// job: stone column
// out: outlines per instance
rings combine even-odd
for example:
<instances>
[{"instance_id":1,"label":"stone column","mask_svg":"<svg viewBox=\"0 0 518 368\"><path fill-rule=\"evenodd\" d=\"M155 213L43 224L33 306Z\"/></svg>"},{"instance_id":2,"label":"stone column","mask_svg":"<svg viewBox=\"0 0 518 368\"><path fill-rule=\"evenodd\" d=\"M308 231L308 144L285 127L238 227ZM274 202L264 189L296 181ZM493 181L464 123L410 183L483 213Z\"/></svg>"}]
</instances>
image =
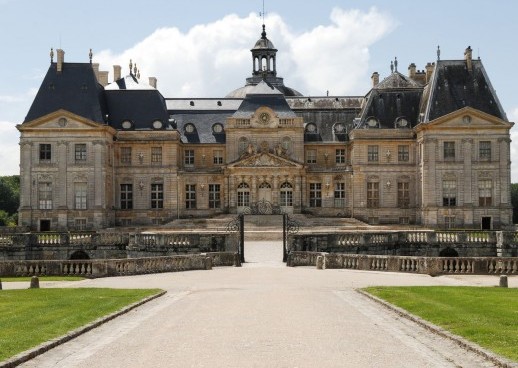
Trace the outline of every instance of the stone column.
<instances>
[{"instance_id":1,"label":"stone column","mask_svg":"<svg viewBox=\"0 0 518 368\"><path fill-rule=\"evenodd\" d=\"M102 208L104 203L103 199L104 195L104 178L102 156L103 158L102 151L104 144L101 140L97 140L92 142L93 143L94 159L94 198L93 203L95 208Z\"/></svg>"},{"instance_id":2,"label":"stone column","mask_svg":"<svg viewBox=\"0 0 518 368\"><path fill-rule=\"evenodd\" d=\"M55 200L56 208L61 209L67 209L67 165L68 157L67 157L69 142L62 140L57 143L57 159L58 171L55 182L52 184L56 187L54 192L56 196Z\"/></svg>"},{"instance_id":3,"label":"stone column","mask_svg":"<svg viewBox=\"0 0 518 368\"><path fill-rule=\"evenodd\" d=\"M31 173L33 165L32 160L32 152L33 142L20 142L20 152L21 174L20 181L21 179L20 192L20 208L31 208L31 190L32 186L31 177Z\"/></svg>"},{"instance_id":4,"label":"stone column","mask_svg":"<svg viewBox=\"0 0 518 368\"><path fill-rule=\"evenodd\" d=\"M500 204L509 206L511 205L509 197L510 191L509 182L510 184L510 150L509 152L510 144L510 138L498 138L499 156L499 173L497 181L499 182L500 186ZM495 186L499 184L496 182Z\"/></svg>"},{"instance_id":5,"label":"stone column","mask_svg":"<svg viewBox=\"0 0 518 368\"><path fill-rule=\"evenodd\" d=\"M434 206L432 207L438 206L438 200L436 190L437 179L440 181L440 178L436 178L436 156L437 148L438 144L437 139L429 138L424 140L423 155L423 189L422 193L423 199L423 203L424 207Z\"/></svg>"},{"instance_id":6,"label":"stone column","mask_svg":"<svg viewBox=\"0 0 518 368\"><path fill-rule=\"evenodd\" d=\"M254 175L251 179L250 198L250 203L254 203L258 201L257 195L258 191L257 186L257 177L255 176Z\"/></svg>"},{"instance_id":7,"label":"stone column","mask_svg":"<svg viewBox=\"0 0 518 368\"><path fill-rule=\"evenodd\" d=\"M464 201L464 205L472 205L474 200L472 197L476 195L476 191L472 191L472 155L473 139L462 139L463 146L464 162L463 172L461 174L463 178Z\"/></svg>"},{"instance_id":8,"label":"stone column","mask_svg":"<svg viewBox=\"0 0 518 368\"><path fill-rule=\"evenodd\" d=\"M235 178L233 175L229 175L229 186L227 189L228 193L228 197L229 209L230 211L230 208L234 208L236 205L236 197L235 199L236 193Z\"/></svg>"},{"instance_id":9,"label":"stone column","mask_svg":"<svg viewBox=\"0 0 518 368\"><path fill-rule=\"evenodd\" d=\"M272 197L272 203L275 204L279 204L279 199L278 201L279 195L279 177L280 176L277 175L273 176L273 180Z\"/></svg>"}]
</instances>

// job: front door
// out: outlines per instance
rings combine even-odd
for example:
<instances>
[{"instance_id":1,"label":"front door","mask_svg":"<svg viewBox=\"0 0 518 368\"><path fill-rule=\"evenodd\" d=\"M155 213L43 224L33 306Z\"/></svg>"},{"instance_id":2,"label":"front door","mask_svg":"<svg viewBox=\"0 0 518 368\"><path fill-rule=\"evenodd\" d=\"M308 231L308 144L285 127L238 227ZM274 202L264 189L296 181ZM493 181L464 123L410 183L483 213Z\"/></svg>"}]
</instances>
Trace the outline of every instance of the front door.
<instances>
[{"instance_id":1,"label":"front door","mask_svg":"<svg viewBox=\"0 0 518 368\"><path fill-rule=\"evenodd\" d=\"M50 220L42 220L44 219L40 220L40 231L50 231Z\"/></svg>"},{"instance_id":2,"label":"front door","mask_svg":"<svg viewBox=\"0 0 518 368\"><path fill-rule=\"evenodd\" d=\"M482 230L491 230L491 217L482 217Z\"/></svg>"},{"instance_id":3,"label":"front door","mask_svg":"<svg viewBox=\"0 0 518 368\"><path fill-rule=\"evenodd\" d=\"M266 182L264 182L259 186L258 191L258 201L266 201L271 203L272 201L272 189L270 184Z\"/></svg>"}]
</instances>

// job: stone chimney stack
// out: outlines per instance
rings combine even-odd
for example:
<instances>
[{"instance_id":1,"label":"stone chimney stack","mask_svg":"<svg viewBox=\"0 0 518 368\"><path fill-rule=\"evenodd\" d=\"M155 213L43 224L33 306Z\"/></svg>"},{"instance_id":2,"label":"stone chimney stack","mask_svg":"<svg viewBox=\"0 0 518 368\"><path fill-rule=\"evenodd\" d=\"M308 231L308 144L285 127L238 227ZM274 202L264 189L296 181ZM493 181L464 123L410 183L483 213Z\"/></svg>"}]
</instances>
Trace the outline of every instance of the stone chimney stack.
<instances>
[{"instance_id":1,"label":"stone chimney stack","mask_svg":"<svg viewBox=\"0 0 518 368\"><path fill-rule=\"evenodd\" d=\"M114 74L114 81L116 81L120 79L121 77L121 66L119 65L115 65L113 66Z\"/></svg>"},{"instance_id":2,"label":"stone chimney stack","mask_svg":"<svg viewBox=\"0 0 518 368\"><path fill-rule=\"evenodd\" d=\"M103 87L107 85L108 85L108 71L99 71L99 75L98 79L99 85L100 83Z\"/></svg>"},{"instance_id":3,"label":"stone chimney stack","mask_svg":"<svg viewBox=\"0 0 518 368\"><path fill-rule=\"evenodd\" d=\"M411 79L415 79L416 73L416 67L415 63L411 63L408 68L408 75Z\"/></svg>"},{"instance_id":4,"label":"stone chimney stack","mask_svg":"<svg viewBox=\"0 0 518 368\"><path fill-rule=\"evenodd\" d=\"M374 72L371 77L372 83L372 87L374 87L379 84L379 74L378 72Z\"/></svg>"},{"instance_id":5,"label":"stone chimney stack","mask_svg":"<svg viewBox=\"0 0 518 368\"><path fill-rule=\"evenodd\" d=\"M157 87L157 78L155 77L149 77L149 85L156 89Z\"/></svg>"},{"instance_id":6,"label":"stone chimney stack","mask_svg":"<svg viewBox=\"0 0 518 368\"><path fill-rule=\"evenodd\" d=\"M100 83L99 76L99 63L92 63L92 67L94 71L95 76L97 81Z\"/></svg>"},{"instance_id":7,"label":"stone chimney stack","mask_svg":"<svg viewBox=\"0 0 518 368\"><path fill-rule=\"evenodd\" d=\"M466 63L467 68L470 73L472 70L472 50L470 46L467 47L464 53L464 56Z\"/></svg>"},{"instance_id":8,"label":"stone chimney stack","mask_svg":"<svg viewBox=\"0 0 518 368\"><path fill-rule=\"evenodd\" d=\"M431 79L435 67L435 63L432 63L428 62L425 67L426 71L426 83L428 83Z\"/></svg>"},{"instance_id":9,"label":"stone chimney stack","mask_svg":"<svg viewBox=\"0 0 518 368\"><path fill-rule=\"evenodd\" d=\"M64 54L65 54L64 50L60 49L57 49L57 72L61 74L64 62Z\"/></svg>"}]
</instances>

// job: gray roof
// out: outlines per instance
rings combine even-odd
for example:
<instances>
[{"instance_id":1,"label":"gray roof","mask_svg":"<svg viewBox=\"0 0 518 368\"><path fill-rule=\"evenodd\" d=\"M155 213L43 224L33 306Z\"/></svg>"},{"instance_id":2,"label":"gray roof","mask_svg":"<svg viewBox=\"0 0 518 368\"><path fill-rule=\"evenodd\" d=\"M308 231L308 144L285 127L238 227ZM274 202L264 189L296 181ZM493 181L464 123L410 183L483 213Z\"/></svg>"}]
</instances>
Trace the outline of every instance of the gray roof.
<instances>
[{"instance_id":1,"label":"gray roof","mask_svg":"<svg viewBox=\"0 0 518 368\"><path fill-rule=\"evenodd\" d=\"M426 106L424 120L425 122L433 120L457 110L468 106L507 121L506 115L499 101L480 60L472 60L472 71L468 70L465 60L456 60L454 61L442 60L437 62L431 82L431 89Z\"/></svg>"},{"instance_id":2,"label":"gray roof","mask_svg":"<svg viewBox=\"0 0 518 368\"><path fill-rule=\"evenodd\" d=\"M214 133L213 126L218 123L224 126L227 118L232 114L226 111L207 113L195 113L189 112L177 113L170 111L171 115L175 119L177 128L181 136L181 141L184 143L225 143L226 138L224 129L222 133ZM193 133L187 133L185 128L187 124L191 124L195 127Z\"/></svg>"},{"instance_id":3,"label":"gray roof","mask_svg":"<svg viewBox=\"0 0 518 368\"><path fill-rule=\"evenodd\" d=\"M289 106L283 94L276 88L263 81L261 81L258 85L254 86L246 96L236 112L231 116L235 118L250 118L260 106L267 106L274 110L279 118L294 118L296 115Z\"/></svg>"},{"instance_id":4,"label":"gray roof","mask_svg":"<svg viewBox=\"0 0 518 368\"><path fill-rule=\"evenodd\" d=\"M61 72L57 72L57 63L51 63L46 75L30 108L24 122L28 122L58 110L63 109L93 121L103 123L106 112L103 94L103 87L97 83L94 71L91 63L63 63Z\"/></svg>"}]
</instances>

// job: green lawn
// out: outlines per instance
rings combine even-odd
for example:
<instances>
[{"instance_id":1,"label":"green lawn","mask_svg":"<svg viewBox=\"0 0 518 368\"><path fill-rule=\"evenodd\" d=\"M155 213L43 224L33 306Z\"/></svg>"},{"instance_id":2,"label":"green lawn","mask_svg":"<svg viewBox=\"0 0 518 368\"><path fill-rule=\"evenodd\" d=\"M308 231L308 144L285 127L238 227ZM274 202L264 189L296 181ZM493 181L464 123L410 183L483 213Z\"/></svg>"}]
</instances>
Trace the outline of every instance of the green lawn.
<instances>
[{"instance_id":1,"label":"green lawn","mask_svg":"<svg viewBox=\"0 0 518 368\"><path fill-rule=\"evenodd\" d=\"M157 294L161 290L155 289L142 289L138 290L80 288L76 289L44 289L4 290L0 291L0 362L23 351L36 346L51 339L61 336L68 332L95 320L103 316L119 310L123 307L151 295Z\"/></svg>"},{"instance_id":2,"label":"green lawn","mask_svg":"<svg viewBox=\"0 0 518 368\"><path fill-rule=\"evenodd\" d=\"M84 277L74 276L39 276L39 281L78 281L86 279ZM30 282L31 278L32 277L19 276L21 277L0 277L1 282L26 282L24 281Z\"/></svg>"},{"instance_id":3,"label":"green lawn","mask_svg":"<svg viewBox=\"0 0 518 368\"><path fill-rule=\"evenodd\" d=\"M453 333L463 337L498 354L518 362L518 289L475 287L437 287L371 287L364 290L439 326Z\"/></svg>"}]
</instances>

